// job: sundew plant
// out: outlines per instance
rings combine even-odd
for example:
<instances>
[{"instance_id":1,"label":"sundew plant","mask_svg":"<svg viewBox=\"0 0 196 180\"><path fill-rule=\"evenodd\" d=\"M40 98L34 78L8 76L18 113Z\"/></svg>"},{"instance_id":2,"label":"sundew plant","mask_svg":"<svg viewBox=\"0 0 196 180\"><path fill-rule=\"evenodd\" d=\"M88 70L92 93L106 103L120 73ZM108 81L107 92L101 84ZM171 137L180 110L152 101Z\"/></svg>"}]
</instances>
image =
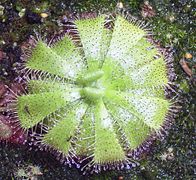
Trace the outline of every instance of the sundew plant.
<instances>
[{"instance_id":1,"label":"sundew plant","mask_svg":"<svg viewBox=\"0 0 196 180\"><path fill-rule=\"evenodd\" d=\"M174 102L166 97L167 91L171 83L170 79L171 73L170 62L149 39L150 33L142 22L137 21L132 18L125 18L121 15L111 16L105 15L101 15L96 17L90 17L76 20L67 24L68 29L65 34L48 42L41 40L41 38L34 39L30 48L24 52L23 56L24 64L23 68L24 76L27 80L28 93L17 96L14 107L17 120L23 130L29 133L29 141L41 149L55 152L56 156L63 162L70 164L74 164L83 171L97 172L112 168L128 168L137 165L137 160L142 152L148 150L150 144L153 139L162 135L166 126L170 124L174 106Z\"/></svg>"}]
</instances>

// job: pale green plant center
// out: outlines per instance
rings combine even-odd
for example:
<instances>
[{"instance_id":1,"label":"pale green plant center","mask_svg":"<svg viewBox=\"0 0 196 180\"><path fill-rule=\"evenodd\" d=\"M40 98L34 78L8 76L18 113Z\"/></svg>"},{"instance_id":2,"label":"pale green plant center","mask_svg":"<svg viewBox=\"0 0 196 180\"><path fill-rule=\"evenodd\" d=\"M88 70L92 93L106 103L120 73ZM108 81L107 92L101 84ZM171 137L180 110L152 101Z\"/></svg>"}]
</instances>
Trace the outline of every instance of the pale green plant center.
<instances>
[{"instance_id":1,"label":"pale green plant center","mask_svg":"<svg viewBox=\"0 0 196 180\"><path fill-rule=\"evenodd\" d=\"M103 70L98 70L86 74L80 79L79 80L79 84L83 85L82 86L82 89L80 91L81 96L85 98L88 98L86 99L91 101L89 102L96 101L104 96L105 91L105 87L103 85L101 78L102 78L104 74Z\"/></svg>"}]
</instances>

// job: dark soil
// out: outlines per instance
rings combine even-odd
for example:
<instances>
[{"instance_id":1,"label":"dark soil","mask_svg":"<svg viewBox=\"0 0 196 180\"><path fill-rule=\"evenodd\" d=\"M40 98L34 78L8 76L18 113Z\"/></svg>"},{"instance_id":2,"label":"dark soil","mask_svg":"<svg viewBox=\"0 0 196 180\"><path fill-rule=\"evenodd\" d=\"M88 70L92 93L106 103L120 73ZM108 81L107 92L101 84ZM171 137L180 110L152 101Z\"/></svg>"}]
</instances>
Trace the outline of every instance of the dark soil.
<instances>
[{"instance_id":1,"label":"dark soil","mask_svg":"<svg viewBox=\"0 0 196 180\"><path fill-rule=\"evenodd\" d=\"M164 140L157 140L154 144L150 152L140 161L141 165L135 169L120 171L110 171L99 174L86 177L82 175L75 167L70 168L65 165L60 164L53 156L47 153L31 151L26 147L2 142L0 145L0 180L25 179L31 179L35 178L40 179L54 180L75 179L116 179L151 180L191 180L196 179L196 172L194 155L196 147L195 131L196 113L196 95L195 78L196 74L195 43L195 37L194 24L196 3L192 0L181 0L177 1L169 0L151 0L149 5L153 8L153 10L142 0L122 0L124 7L127 11L140 19L151 23L154 34L154 38L163 46L172 48L174 53L174 62L177 78L176 82L181 99L182 109ZM92 0L81 1L75 0L71 1L55 0L51 1L47 0L34 0L30 1L26 0L0 0L0 84L6 84L10 86L20 74L14 69L20 61L21 49L25 44L30 35L33 35L37 32L48 38L59 31L63 30L63 24L69 14L75 14L83 12L95 11L104 12L113 12L116 7L116 1L108 0L110 1L102 0L98 1ZM182 68L179 62L183 58L187 66L193 74L190 77ZM39 167L40 172L33 172L29 166ZM46 13L49 17L43 18L41 13ZM192 57L184 55L190 53Z\"/></svg>"}]
</instances>

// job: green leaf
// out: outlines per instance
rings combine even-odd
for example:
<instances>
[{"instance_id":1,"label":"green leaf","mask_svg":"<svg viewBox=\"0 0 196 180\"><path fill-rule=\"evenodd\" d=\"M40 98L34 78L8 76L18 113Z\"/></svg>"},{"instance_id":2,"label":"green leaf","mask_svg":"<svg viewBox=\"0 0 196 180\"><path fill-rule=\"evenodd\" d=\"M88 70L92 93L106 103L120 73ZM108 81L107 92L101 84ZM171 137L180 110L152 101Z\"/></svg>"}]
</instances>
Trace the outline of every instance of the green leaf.
<instances>
[{"instance_id":1,"label":"green leaf","mask_svg":"<svg viewBox=\"0 0 196 180\"><path fill-rule=\"evenodd\" d=\"M133 46L137 44L137 43L141 38L145 36L146 32L138 27L130 23L122 17L121 16L117 16L113 32L112 37L107 55L106 57L115 61L118 61L123 67L123 65L127 61L123 62L124 58L130 50ZM126 59L126 58L124 59L128 60L130 59Z\"/></svg>"},{"instance_id":2,"label":"green leaf","mask_svg":"<svg viewBox=\"0 0 196 180\"><path fill-rule=\"evenodd\" d=\"M90 67L94 65L95 64L97 64L97 67L101 65L107 50L111 37L111 32L107 29L104 28L105 18L105 16L100 16L100 17L89 19L81 20L77 20L75 23L77 27L78 32L80 37L83 49L88 62L88 66Z\"/></svg>"},{"instance_id":3,"label":"green leaf","mask_svg":"<svg viewBox=\"0 0 196 180\"><path fill-rule=\"evenodd\" d=\"M33 48L32 54L28 61L26 63L26 67L27 67L34 70L42 71L46 72L63 77L63 78L74 79L77 77L81 67L81 62L80 64L76 64L76 62L70 63L65 59L59 55L52 49L46 45L46 44L41 41L39 41L34 49Z\"/></svg>"},{"instance_id":4,"label":"green leaf","mask_svg":"<svg viewBox=\"0 0 196 180\"><path fill-rule=\"evenodd\" d=\"M151 128L155 130L157 130L163 125L164 119L169 109L170 105L170 104L167 100L159 98L143 96L140 96L129 93L125 93L114 91L109 91L106 94L107 99L106 103L109 100L114 103L115 103L119 106L121 106L126 109L130 111L133 115L140 119L147 125Z\"/></svg>"},{"instance_id":5,"label":"green leaf","mask_svg":"<svg viewBox=\"0 0 196 180\"><path fill-rule=\"evenodd\" d=\"M74 92L72 89L69 91L61 91L57 90L52 92L38 93L40 94L24 95L18 97L17 104L17 111L21 126L25 129L31 128L43 120L45 117L54 112L58 109L66 105L70 102L72 102L80 98L79 90L77 88Z\"/></svg>"},{"instance_id":6,"label":"green leaf","mask_svg":"<svg viewBox=\"0 0 196 180\"><path fill-rule=\"evenodd\" d=\"M71 149L71 140L75 137L77 128L78 128L80 122L85 113L88 105L83 102L80 103L77 103L74 107L68 108L65 115L62 116L57 124L50 128L50 129L47 134L46 134L42 140L44 144L49 145L49 146L62 152L67 156L69 152Z\"/></svg>"},{"instance_id":7,"label":"green leaf","mask_svg":"<svg viewBox=\"0 0 196 180\"><path fill-rule=\"evenodd\" d=\"M96 108L95 115L95 120L94 118L95 124L95 144L94 157L93 159L95 163L100 164L104 164L112 162L116 162L123 161L125 158L125 153L120 145L119 140L118 140L114 130L113 124L113 120L111 116L109 114L102 101L99 101Z\"/></svg>"},{"instance_id":8,"label":"green leaf","mask_svg":"<svg viewBox=\"0 0 196 180\"><path fill-rule=\"evenodd\" d=\"M88 107L82 119L81 123L79 127L80 131L81 131L79 135L77 135L78 142L77 140L76 145L77 143L76 150L76 154L79 156L83 157L87 157L92 156L94 150L93 149L95 140L94 123L93 119L94 117L95 106L93 105L92 105Z\"/></svg>"},{"instance_id":9,"label":"green leaf","mask_svg":"<svg viewBox=\"0 0 196 180\"><path fill-rule=\"evenodd\" d=\"M133 150L141 145L150 134L151 132L150 128L140 119L137 117L126 108L124 108L121 106L117 104L111 103L108 100L107 105L108 111L110 112L113 118L114 118L118 125L118 129L120 128L121 130L124 134L127 140L128 140L129 146L130 149Z\"/></svg>"},{"instance_id":10,"label":"green leaf","mask_svg":"<svg viewBox=\"0 0 196 180\"><path fill-rule=\"evenodd\" d=\"M163 59L164 58L160 58L158 59L153 61L148 64L145 65L136 70L136 69L133 71L129 73L129 75L132 80L133 84L134 84L133 89L143 88L147 88L150 87L150 88L154 87L154 88L162 86L162 87L168 83L168 79L167 75L166 64Z\"/></svg>"},{"instance_id":11,"label":"green leaf","mask_svg":"<svg viewBox=\"0 0 196 180\"><path fill-rule=\"evenodd\" d=\"M68 89L68 91L72 89L77 88L77 86L76 85L63 82L59 82L56 80L48 79L44 78L43 80L30 80L28 83L28 88L29 92L33 94L34 93L36 94L37 93L50 92L58 90L63 91L67 91Z\"/></svg>"}]
</instances>

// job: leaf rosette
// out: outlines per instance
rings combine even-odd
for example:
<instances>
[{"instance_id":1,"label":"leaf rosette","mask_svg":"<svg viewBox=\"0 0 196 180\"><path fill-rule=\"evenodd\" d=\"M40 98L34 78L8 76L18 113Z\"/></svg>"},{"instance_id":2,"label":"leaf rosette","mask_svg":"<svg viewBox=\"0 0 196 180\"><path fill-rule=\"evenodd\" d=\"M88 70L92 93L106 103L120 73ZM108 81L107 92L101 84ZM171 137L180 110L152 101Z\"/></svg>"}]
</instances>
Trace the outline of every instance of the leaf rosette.
<instances>
[{"instance_id":1,"label":"leaf rosette","mask_svg":"<svg viewBox=\"0 0 196 180\"><path fill-rule=\"evenodd\" d=\"M169 85L168 69L166 59L153 44L147 40L148 33L145 29L143 24L133 20L127 20L118 14L114 19L103 16L77 20L69 25L71 34L67 33L54 43L46 43L40 39L36 41L31 53L24 64L25 71L30 74L28 82L28 94L22 95L17 97L16 110L21 127L25 130L33 129L33 143L44 149L50 149L57 152L59 159L63 158L68 162L75 163L83 166L82 170L92 168L95 172L111 167L124 167L125 164L128 169L130 164L134 166L133 160L137 158L139 152L147 149L149 144L148 140L154 136L161 133L165 123L168 121L168 115L172 106L172 102L165 97L165 88Z\"/></svg>"}]
</instances>

